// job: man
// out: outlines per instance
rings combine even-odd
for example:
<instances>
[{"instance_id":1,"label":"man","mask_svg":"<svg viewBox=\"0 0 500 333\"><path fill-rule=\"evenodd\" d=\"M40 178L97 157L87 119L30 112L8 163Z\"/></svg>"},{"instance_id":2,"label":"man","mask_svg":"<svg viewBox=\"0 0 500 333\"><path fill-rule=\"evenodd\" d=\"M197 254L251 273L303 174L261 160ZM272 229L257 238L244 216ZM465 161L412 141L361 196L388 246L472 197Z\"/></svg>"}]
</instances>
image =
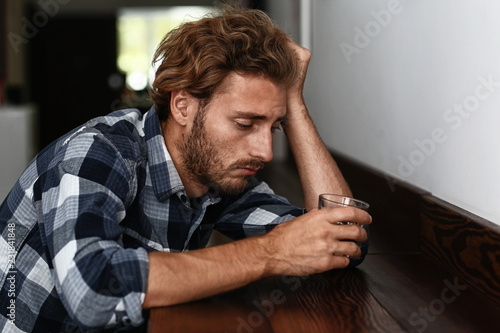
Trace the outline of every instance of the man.
<instances>
[{"instance_id":1,"label":"man","mask_svg":"<svg viewBox=\"0 0 500 333\"><path fill-rule=\"evenodd\" d=\"M302 90L310 53L294 43L261 12L250 10L229 10L221 15L185 24L167 35L160 45L155 57L160 63L151 94L155 106L143 116L136 110L119 111L91 121L67 134L43 150L26 170L0 208L1 250L10 254L0 259L1 273L0 328L12 332L123 329L143 323L142 309L186 302L229 290L269 275L305 275L348 266L351 259L364 256L358 244L368 240L364 226L372 221L366 212L352 208L316 210L318 195L323 192L351 194L335 163L317 134L302 99ZM281 125L284 129L297 163L305 198L305 210L294 207L252 176L272 157L272 136ZM238 241L204 249L213 228ZM360 225L336 225L341 221L354 221Z\"/></svg>"}]
</instances>

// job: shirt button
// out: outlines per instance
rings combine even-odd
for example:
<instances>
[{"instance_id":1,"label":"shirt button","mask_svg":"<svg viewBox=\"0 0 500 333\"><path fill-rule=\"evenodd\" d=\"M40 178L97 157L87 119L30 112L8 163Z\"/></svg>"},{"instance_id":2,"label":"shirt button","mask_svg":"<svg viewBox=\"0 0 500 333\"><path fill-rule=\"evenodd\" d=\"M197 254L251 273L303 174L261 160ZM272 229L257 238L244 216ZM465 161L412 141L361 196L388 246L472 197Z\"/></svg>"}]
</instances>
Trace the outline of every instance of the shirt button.
<instances>
[{"instance_id":1,"label":"shirt button","mask_svg":"<svg viewBox=\"0 0 500 333\"><path fill-rule=\"evenodd\" d=\"M180 196L181 201L184 203L188 202L187 201L187 196L183 194Z\"/></svg>"}]
</instances>

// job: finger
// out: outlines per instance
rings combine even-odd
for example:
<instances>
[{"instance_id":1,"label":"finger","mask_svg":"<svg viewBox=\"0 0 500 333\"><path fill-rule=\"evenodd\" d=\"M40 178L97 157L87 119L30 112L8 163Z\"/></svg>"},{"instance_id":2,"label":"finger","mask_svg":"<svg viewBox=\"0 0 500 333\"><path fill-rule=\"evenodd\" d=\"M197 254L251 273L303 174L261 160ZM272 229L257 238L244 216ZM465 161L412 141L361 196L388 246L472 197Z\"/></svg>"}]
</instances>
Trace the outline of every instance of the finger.
<instances>
[{"instance_id":1,"label":"finger","mask_svg":"<svg viewBox=\"0 0 500 333\"><path fill-rule=\"evenodd\" d=\"M368 240L368 235L365 229L360 225L332 225L331 241L337 241L364 242Z\"/></svg>"},{"instance_id":2,"label":"finger","mask_svg":"<svg viewBox=\"0 0 500 333\"><path fill-rule=\"evenodd\" d=\"M365 211L357 208L351 207L340 207L338 208L323 208L319 211L324 211L327 221L331 223L346 222L352 222L365 225L372 223L372 217Z\"/></svg>"},{"instance_id":3,"label":"finger","mask_svg":"<svg viewBox=\"0 0 500 333\"><path fill-rule=\"evenodd\" d=\"M353 258L360 258L362 254L361 248L355 243L351 241L341 241L336 244L335 249L331 252L335 255L342 255Z\"/></svg>"}]
</instances>

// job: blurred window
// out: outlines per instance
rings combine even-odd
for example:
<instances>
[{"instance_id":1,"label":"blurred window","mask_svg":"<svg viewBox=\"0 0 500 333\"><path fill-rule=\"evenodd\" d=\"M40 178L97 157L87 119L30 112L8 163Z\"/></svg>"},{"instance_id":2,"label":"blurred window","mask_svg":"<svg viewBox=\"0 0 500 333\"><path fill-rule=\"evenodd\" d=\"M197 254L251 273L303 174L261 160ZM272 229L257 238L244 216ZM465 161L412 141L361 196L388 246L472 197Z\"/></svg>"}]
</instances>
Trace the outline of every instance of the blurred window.
<instances>
[{"instance_id":1,"label":"blurred window","mask_svg":"<svg viewBox=\"0 0 500 333\"><path fill-rule=\"evenodd\" d=\"M117 64L120 71L125 75L127 88L133 91L141 91L147 88L153 82L155 70L151 64L154 53L158 45L166 34L175 27L184 22L196 20L202 17L214 9L210 7L188 6L178 6L176 7L147 8L124 8L119 11L117 27L118 31L118 55Z\"/></svg>"}]
</instances>

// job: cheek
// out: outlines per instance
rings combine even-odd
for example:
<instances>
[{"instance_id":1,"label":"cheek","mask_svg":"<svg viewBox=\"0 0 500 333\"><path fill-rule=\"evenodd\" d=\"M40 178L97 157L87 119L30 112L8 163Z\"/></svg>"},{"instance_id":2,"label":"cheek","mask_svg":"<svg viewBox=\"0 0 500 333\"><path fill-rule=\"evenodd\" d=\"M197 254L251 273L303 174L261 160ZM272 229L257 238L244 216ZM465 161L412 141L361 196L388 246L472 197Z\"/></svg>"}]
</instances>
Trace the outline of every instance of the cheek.
<instances>
[{"instance_id":1,"label":"cheek","mask_svg":"<svg viewBox=\"0 0 500 333\"><path fill-rule=\"evenodd\" d=\"M222 154L226 155L228 159L237 159L238 157L244 149L248 146L245 142L245 141L240 138L236 136L227 136L218 142L219 151L224 153Z\"/></svg>"},{"instance_id":2,"label":"cheek","mask_svg":"<svg viewBox=\"0 0 500 333\"><path fill-rule=\"evenodd\" d=\"M218 122L214 122L208 121L205 123L208 136L209 136L210 140L217 150L219 156L229 161L237 160L244 157L245 153L251 145L252 136L247 132L237 129L233 123L222 120Z\"/></svg>"},{"instance_id":3,"label":"cheek","mask_svg":"<svg viewBox=\"0 0 500 333\"><path fill-rule=\"evenodd\" d=\"M244 160L249 158L249 154L248 151L250 146L246 137L243 138L237 135L225 137L218 145L218 153L223 163L226 167L234 163L239 160Z\"/></svg>"},{"instance_id":4,"label":"cheek","mask_svg":"<svg viewBox=\"0 0 500 333\"><path fill-rule=\"evenodd\" d=\"M231 147L235 147L239 145L244 146L247 139L245 134L243 131L237 130L233 124L226 124L222 125L216 126L211 126L209 130L209 135L213 143L224 150Z\"/></svg>"}]
</instances>

